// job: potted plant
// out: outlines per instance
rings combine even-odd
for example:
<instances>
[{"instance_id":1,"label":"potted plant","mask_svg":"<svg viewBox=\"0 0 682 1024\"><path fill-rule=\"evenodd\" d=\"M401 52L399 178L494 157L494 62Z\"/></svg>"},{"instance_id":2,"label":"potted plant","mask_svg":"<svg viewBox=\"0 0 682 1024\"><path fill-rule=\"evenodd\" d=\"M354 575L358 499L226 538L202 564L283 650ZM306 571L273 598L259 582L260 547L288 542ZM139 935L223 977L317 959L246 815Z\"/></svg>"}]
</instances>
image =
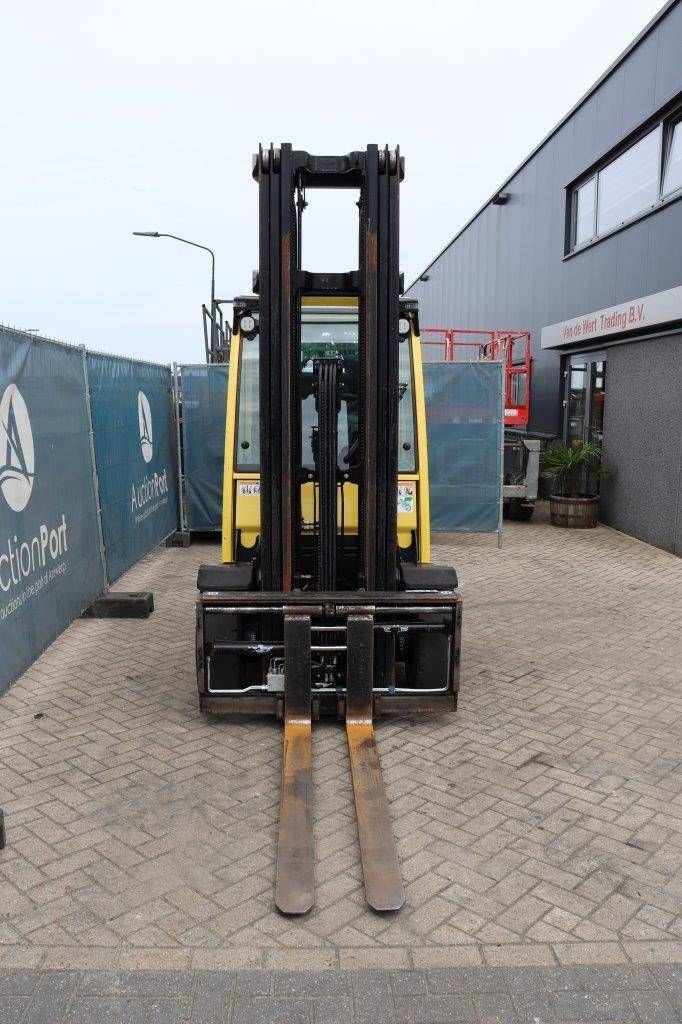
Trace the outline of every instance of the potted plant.
<instances>
[{"instance_id":1,"label":"potted plant","mask_svg":"<svg viewBox=\"0 0 682 1024\"><path fill-rule=\"evenodd\" d=\"M597 526L599 496L589 489L598 479L611 476L612 472L602 465L602 448L598 443L575 440L570 446L559 443L545 450L541 458L541 476L554 480L550 500L550 520L553 525L572 528L592 528Z\"/></svg>"}]
</instances>

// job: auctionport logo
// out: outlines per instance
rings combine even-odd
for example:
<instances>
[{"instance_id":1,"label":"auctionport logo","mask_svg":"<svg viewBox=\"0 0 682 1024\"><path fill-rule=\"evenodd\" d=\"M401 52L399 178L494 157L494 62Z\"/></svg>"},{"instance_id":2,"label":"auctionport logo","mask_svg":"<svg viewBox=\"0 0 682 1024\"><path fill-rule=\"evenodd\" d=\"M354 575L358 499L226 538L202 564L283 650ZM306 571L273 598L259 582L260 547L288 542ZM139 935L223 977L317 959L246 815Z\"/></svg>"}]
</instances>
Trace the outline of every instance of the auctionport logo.
<instances>
[{"instance_id":1,"label":"auctionport logo","mask_svg":"<svg viewBox=\"0 0 682 1024\"><path fill-rule=\"evenodd\" d=\"M138 413L141 453L145 463L149 463L153 456L153 444L152 419L150 405L147 397L143 391L138 391Z\"/></svg>"},{"instance_id":2,"label":"auctionport logo","mask_svg":"<svg viewBox=\"0 0 682 1024\"><path fill-rule=\"evenodd\" d=\"M168 487L167 472L165 468L162 473L155 472L150 476L146 475L141 482L132 484L131 501L131 510L136 524L140 524L158 511L158 509L168 503ZM152 416L149 402L145 393L141 389L138 393L138 416L141 452L145 463L150 463L153 456Z\"/></svg>"},{"instance_id":3,"label":"auctionport logo","mask_svg":"<svg viewBox=\"0 0 682 1024\"><path fill-rule=\"evenodd\" d=\"M26 508L32 492L34 479L34 440L28 411L23 397L15 384L10 384L6 389L0 401L0 469L0 489L9 507L16 512L21 512Z\"/></svg>"}]
</instances>

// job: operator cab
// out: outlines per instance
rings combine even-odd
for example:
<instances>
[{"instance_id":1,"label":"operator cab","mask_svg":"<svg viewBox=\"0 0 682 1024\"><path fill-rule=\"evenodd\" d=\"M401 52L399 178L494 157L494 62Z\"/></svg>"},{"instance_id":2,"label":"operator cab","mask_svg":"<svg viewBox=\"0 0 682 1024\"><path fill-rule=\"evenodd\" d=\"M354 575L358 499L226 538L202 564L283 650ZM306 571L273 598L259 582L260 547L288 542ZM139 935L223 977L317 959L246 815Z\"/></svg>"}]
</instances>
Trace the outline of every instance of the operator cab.
<instances>
[{"instance_id":1,"label":"operator cab","mask_svg":"<svg viewBox=\"0 0 682 1024\"><path fill-rule=\"evenodd\" d=\"M338 441L337 562L340 588L353 589L357 551L358 523L358 477L360 468L359 403L359 326L357 298L350 296L331 299L311 296L302 299L301 328L301 388L300 435L303 477L301 483L301 589L315 589L315 538L319 517L319 444L315 365L319 359L337 359L339 366L338 409ZM236 434L227 427L225 469L232 458L233 488L225 487L224 522L232 517L233 529L223 532L223 562L247 562L257 556L259 535L260 441L258 297L249 295L235 300L229 376L234 381ZM418 393L423 410L423 390L417 307L415 301L401 300L399 328L398 489L396 497L398 517L398 551L400 562L429 562L428 483L425 422L420 423Z\"/></svg>"}]
</instances>

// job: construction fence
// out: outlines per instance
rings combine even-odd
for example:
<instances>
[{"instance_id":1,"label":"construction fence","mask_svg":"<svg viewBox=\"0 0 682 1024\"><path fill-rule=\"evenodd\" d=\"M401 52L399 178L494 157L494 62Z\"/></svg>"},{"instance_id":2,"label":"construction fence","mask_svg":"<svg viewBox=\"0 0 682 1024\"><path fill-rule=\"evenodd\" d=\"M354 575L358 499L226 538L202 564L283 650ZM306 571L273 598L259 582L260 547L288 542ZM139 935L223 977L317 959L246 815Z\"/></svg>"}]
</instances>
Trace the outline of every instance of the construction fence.
<instances>
[{"instance_id":1,"label":"construction fence","mask_svg":"<svg viewBox=\"0 0 682 1024\"><path fill-rule=\"evenodd\" d=\"M0 327L0 693L50 644L55 637L130 566L177 529L178 490L175 468L171 369L115 356L107 356Z\"/></svg>"},{"instance_id":2,"label":"construction fence","mask_svg":"<svg viewBox=\"0 0 682 1024\"><path fill-rule=\"evenodd\" d=\"M502 523L502 474L504 442L503 370L502 362L467 362L435 363L424 363L424 375L429 463L430 520L431 530L437 532L500 532Z\"/></svg>"},{"instance_id":3,"label":"construction fence","mask_svg":"<svg viewBox=\"0 0 682 1024\"><path fill-rule=\"evenodd\" d=\"M228 366L224 364L210 365L199 364L176 367L176 398L178 409L178 419L182 426L181 443L183 491L183 527L186 532L219 532L221 528L226 406L228 377Z\"/></svg>"}]
</instances>

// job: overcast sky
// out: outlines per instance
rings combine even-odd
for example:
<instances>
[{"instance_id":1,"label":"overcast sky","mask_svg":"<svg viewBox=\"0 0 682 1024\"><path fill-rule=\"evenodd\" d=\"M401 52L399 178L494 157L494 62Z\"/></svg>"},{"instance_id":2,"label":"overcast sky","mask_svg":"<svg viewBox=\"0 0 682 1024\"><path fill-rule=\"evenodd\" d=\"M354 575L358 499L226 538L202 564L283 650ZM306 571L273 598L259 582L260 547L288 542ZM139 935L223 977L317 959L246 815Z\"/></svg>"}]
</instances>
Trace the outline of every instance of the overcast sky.
<instances>
[{"instance_id":1,"label":"overcast sky","mask_svg":"<svg viewBox=\"0 0 682 1024\"><path fill-rule=\"evenodd\" d=\"M164 361L202 361L201 303L209 296L209 256L172 241L132 238L131 230L158 230L184 236L215 248L219 297L248 292L257 258L257 187L251 178L251 156L259 143L287 141L315 153L343 153L372 143L400 145L406 160L406 180L401 193L401 265L409 283L657 12L662 0L418 0L409 4L388 0L162 0L118 0L105 4L84 0L5 0L0 7L0 321L100 349ZM349 269L354 262L355 229L348 195L311 205L303 258L306 269Z\"/></svg>"}]
</instances>

